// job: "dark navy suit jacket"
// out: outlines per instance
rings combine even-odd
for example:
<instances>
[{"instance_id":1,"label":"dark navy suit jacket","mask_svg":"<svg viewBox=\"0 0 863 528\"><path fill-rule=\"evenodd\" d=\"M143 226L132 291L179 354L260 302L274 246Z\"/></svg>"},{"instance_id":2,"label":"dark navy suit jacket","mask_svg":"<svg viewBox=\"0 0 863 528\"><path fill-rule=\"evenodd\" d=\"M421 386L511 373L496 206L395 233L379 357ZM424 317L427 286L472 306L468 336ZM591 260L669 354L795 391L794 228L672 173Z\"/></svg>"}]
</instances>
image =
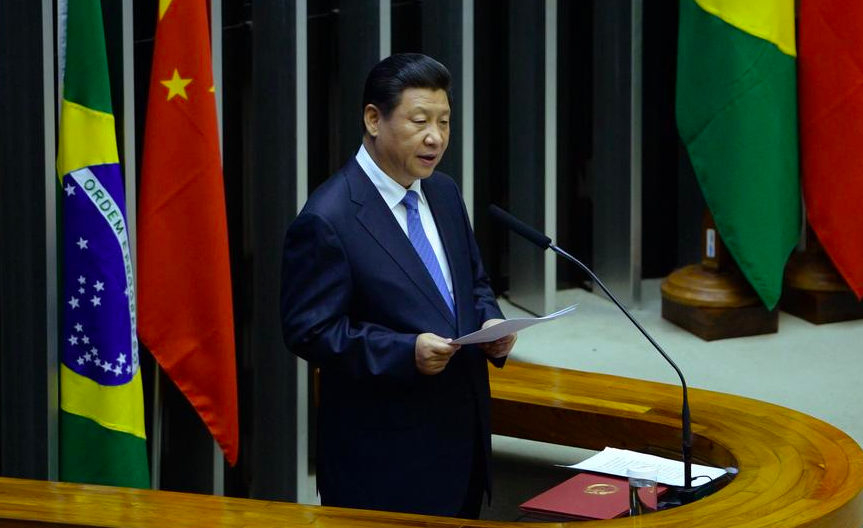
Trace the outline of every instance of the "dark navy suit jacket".
<instances>
[{"instance_id":1,"label":"dark navy suit jacket","mask_svg":"<svg viewBox=\"0 0 863 528\"><path fill-rule=\"evenodd\" d=\"M479 329L484 321L502 316L482 266L480 256L458 188L448 176L436 172L421 184L436 222L451 271L457 316L453 317L414 248L370 179L354 159L316 190L288 230L284 244L281 307L284 338L289 350L321 369L318 427L317 478L323 504L330 505L454 516L463 505L475 452L480 454L487 476L490 452L489 391L486 356L475 346L465 346L456 352L443 372L430 377L419 373L415 365L416 335L427 332L454 338Z\"/></svg>"}]
</instances>

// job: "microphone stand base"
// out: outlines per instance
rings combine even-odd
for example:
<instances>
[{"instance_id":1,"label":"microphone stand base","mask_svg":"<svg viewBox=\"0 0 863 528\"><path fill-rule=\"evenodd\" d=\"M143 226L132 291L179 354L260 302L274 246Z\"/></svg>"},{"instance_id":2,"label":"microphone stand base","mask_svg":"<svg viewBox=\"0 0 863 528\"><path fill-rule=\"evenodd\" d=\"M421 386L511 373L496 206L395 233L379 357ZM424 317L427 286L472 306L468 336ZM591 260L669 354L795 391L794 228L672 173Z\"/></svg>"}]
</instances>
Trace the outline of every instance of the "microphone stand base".
<instances>
[{"instance_id":1,"label":"microphone stand base","mask_svg":"<svg viewBox=\"0 0 863 528\"><path fill-rule=\"evenodd\" d=\"M663 497L663 509L680 506L694 502L712 494L725 487L728 483L732 481L737 472L733 467L729 472L711 481L699 486L688 487L671 487Z\"/></svg>"}]
</instances>

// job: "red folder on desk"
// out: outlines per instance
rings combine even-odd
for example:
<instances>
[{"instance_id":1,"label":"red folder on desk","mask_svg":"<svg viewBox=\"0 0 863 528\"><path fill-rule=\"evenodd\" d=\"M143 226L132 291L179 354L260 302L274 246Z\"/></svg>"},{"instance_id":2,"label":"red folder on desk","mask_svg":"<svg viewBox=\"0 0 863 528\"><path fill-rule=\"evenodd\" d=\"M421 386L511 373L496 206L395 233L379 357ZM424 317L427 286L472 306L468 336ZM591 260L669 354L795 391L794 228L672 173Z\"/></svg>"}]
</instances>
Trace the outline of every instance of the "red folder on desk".
<instances>
[{"instance_id":1,"label":"red folder on desk","mask_svg":"<svg viewBox=\"0 0 863 528\"><path fill-rule=\"evenodd\" d=\"M523 511L542 516L565 517L587 519L609 519L629 514L628 479L620 477L587 473L580 473L575 476L523 503L520 507ZM667 487L659 485L657 489L657 494L664 492Z\"/></svg>"}]
</instances>

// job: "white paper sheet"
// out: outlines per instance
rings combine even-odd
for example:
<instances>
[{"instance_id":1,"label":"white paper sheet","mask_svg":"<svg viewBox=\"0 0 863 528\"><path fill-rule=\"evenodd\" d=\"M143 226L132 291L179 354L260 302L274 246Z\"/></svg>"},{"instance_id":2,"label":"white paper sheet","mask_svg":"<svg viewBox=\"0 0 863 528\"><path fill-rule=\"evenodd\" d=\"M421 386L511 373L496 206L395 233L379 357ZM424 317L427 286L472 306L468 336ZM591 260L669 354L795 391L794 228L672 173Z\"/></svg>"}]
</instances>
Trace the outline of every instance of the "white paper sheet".
<instances>
[{"instance_id":1,"label":"white paper sheet","mask_svg":"<svg viewBox=\"0 0 863 528\"><path fill-rule=\"evenodd\" d=\"M461 345L491 342L540 323L547 322L568 314L575 310L579 305L575 304L543 317L535 318L518 318L508 319L500 323L466 335L452 341L452 343Z\"/></svg>"},{"instance_id":2,"label":"white paper sheet","mask_svg":"<svg viewBox=\"0 0 863 528\"><path fill-rule=\"evenodd\" d=\"M658 470L658 482L674 486L684 486L684 466L682 462L632 451L606 447L603 451L580 463L564 467L625 477L627 468L646 464L656 466ZM727 473L725 469L693 464L692 469L692 486L699 486Z\"/></svg>"}]
</instances>

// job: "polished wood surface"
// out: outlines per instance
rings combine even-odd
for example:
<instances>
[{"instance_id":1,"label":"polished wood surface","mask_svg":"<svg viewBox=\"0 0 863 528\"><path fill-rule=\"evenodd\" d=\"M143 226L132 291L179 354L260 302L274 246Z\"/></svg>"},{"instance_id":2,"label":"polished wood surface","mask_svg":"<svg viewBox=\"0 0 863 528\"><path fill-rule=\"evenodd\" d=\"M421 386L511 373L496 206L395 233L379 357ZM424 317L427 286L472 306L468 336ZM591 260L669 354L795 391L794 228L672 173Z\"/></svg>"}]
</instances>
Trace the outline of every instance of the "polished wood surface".
<instances>
[{"instance_id":1,"label":"polished wood surface","mask_svg":"<svg viewBox=\"0 0 863 528\"><path fill-rule=\"evenodd\" d=\"M569 524L573 526L634 527L827 527L860 528L863 522L863 451L850 437L828 424L798 412L751 399L701 390L690 390L696 459L719 466L734 465L741 471L737 478L716 494L689 505L641 517ZM272 527L315 526L454 527L459 526L500 527L525 525L332 508L176 493L0 478L0 525L28 527L63 526L160 528L165 527ZM510 361L504 369L492 371L493 415L495 432L519 437L598 449L607 445L634 449L675 452L679 449L680 389L675 386L527 364Z\"/></svg>"}]
</instances>

